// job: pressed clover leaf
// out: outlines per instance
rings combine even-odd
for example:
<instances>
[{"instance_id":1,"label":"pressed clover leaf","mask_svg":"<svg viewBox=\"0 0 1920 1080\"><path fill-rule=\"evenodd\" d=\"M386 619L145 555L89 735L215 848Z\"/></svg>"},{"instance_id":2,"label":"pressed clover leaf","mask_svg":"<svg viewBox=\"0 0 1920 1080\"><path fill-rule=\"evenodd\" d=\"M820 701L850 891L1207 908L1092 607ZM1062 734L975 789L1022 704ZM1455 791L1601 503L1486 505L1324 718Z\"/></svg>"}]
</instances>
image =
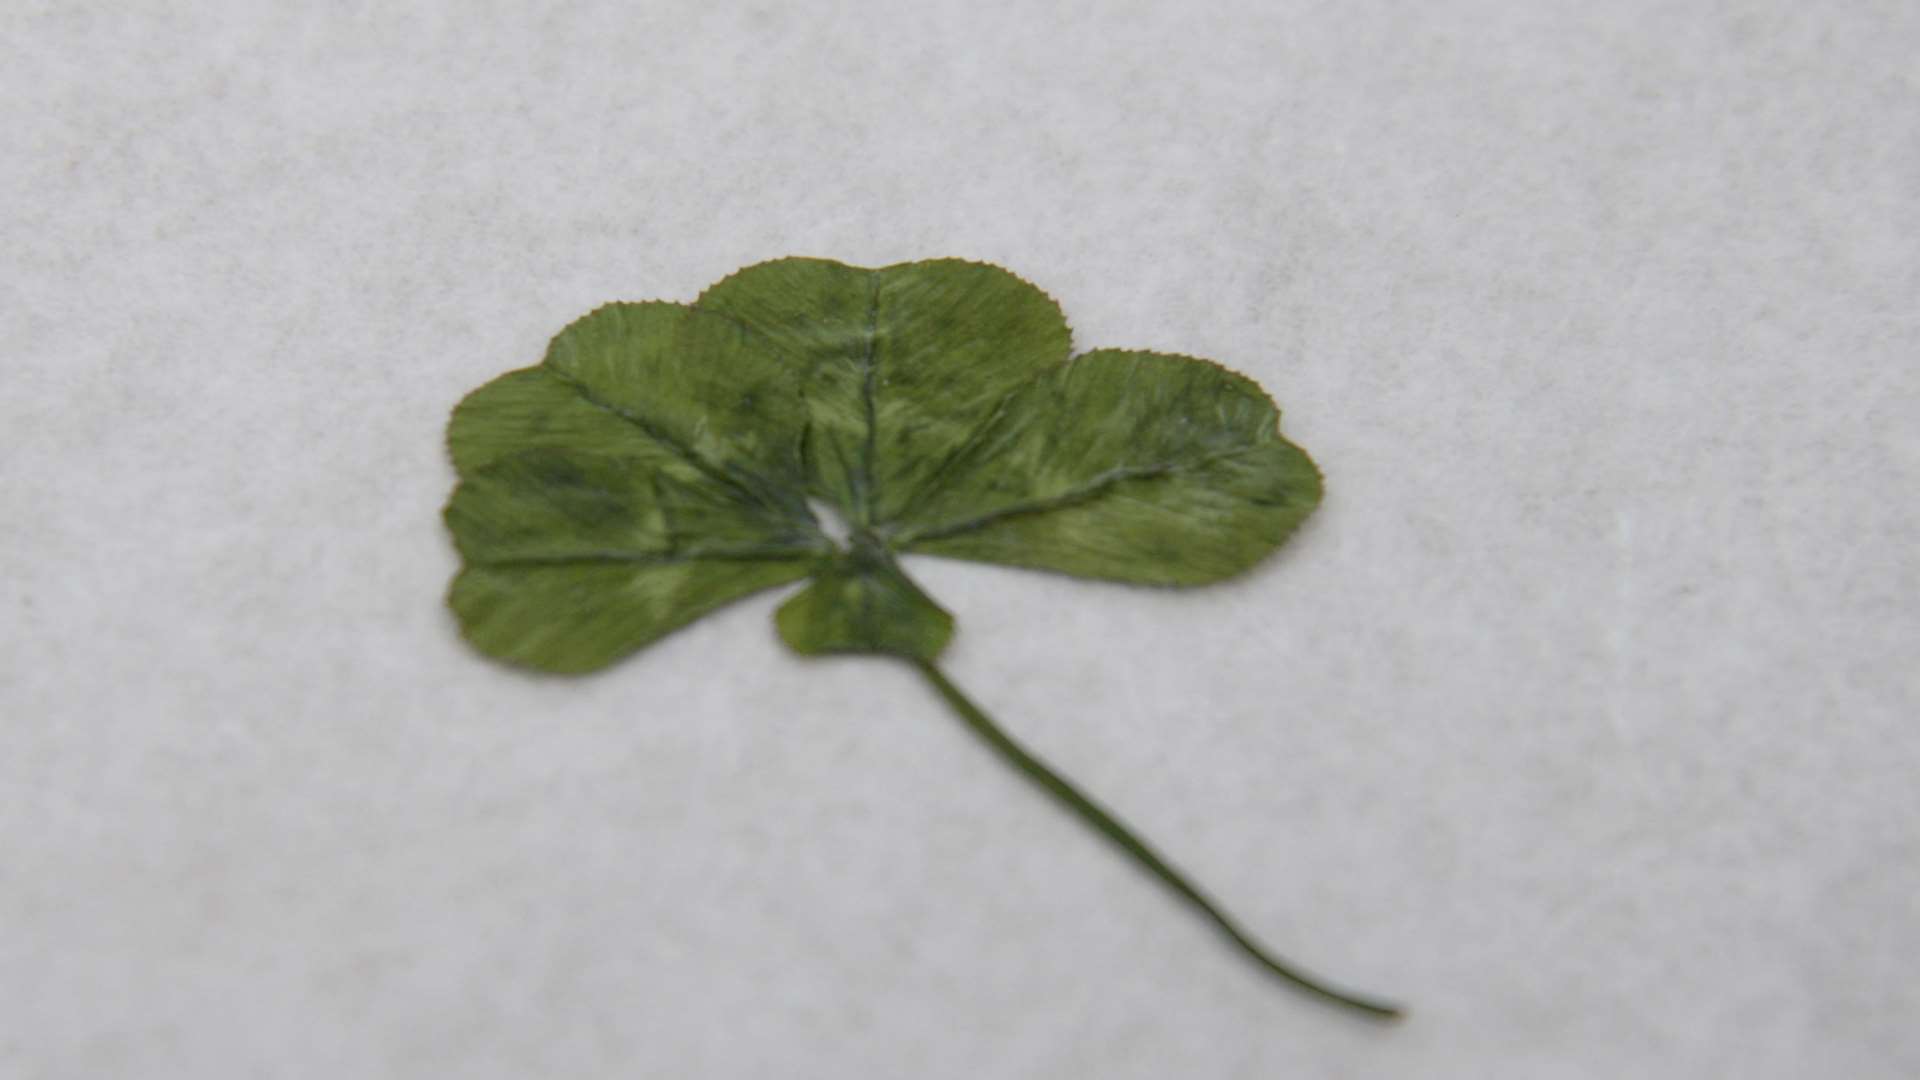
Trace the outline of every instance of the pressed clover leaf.
<instances>
[{"instance_id":1,"label":"pressed clover leaf","mask_svg":"<svg viewBox=\"0 0 1920 1080\"><path fill-rule=\"evenodd\" d=\"M1069 328L1051 297L997 266L939 259L869 270L820 259L788 258L748 267L711 287L692 304L610 303L560 331L540 365L508 373L474 391L455 408L447 438L460 481L444 513L464 563L448 597L467 639L488 655L544 671L585 672L606 666L721 605L757 590L808 579L775 613L779 635L799 653L881 653L906 658L984 741L1199 910L1264 969L1324 997L1384 1017L1396 1009L1331 988L1271 955L1124 825L1002 731L933 664L953 633L953 618L903 573L896 556L916 552L1169 587L1213 582L1246 569L1277 547L1319 503L1321 478L1307 455L1279 434L1277 408L1253 381L1204 360L1153 352L1102 350L1071 357ZM826 505L847 527L837 542L814 513Z\"/></svg>"}]
</instances>

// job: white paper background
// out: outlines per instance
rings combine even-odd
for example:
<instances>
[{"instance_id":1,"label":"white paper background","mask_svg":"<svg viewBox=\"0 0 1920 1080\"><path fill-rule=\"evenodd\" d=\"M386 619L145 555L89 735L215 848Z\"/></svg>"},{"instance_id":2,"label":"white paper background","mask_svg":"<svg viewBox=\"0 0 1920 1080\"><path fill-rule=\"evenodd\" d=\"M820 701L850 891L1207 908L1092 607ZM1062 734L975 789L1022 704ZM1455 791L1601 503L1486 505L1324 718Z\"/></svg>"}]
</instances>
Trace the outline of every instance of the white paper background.
<instances>
[{"instance_id":1,"label":"white paper background","mask_svg":"<svg viewBox=\"0 0 1920 1080\"><path fill-rule=\"evenodd\" d=\"M10 3L0 21L0 715L0 1074L9 1077L1908 1077L1920 1074L1920 726L1920 520L1920 6L1887 3L1158 3L147 5ZM1397 1029L1357 1022L1265 982L1172 901L976 747L909 672L880 661L800 662L776 643L761 596L592 679L526 678L470 653L439 602L455 560L436 516L452 480L439 443L449 405L606 299L688 298L737 266L793 252L871 264L951 254L1004 263L1056 295L1085 346L1153 347L1213 357L1264 382L1330 478L1326 507L1283 554L1230 587L1161 593L926 560L910 567L959 617L953 677L1162 844L1286 955L1414 1007Z\"/></svg>"}]
</instances>

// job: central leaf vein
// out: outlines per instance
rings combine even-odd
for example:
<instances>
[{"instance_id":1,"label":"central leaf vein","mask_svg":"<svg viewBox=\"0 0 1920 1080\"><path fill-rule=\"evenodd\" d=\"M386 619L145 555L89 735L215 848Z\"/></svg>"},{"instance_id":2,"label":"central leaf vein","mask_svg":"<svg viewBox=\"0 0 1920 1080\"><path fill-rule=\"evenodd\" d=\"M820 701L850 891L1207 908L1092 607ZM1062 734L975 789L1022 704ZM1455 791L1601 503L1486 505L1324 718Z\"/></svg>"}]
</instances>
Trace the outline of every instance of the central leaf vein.
<instances>
[{"instance_id":1,"label":"central leaf vein","mask_svg":"<svg viewBox=\"0 0 1920 1080\"><path fill-rule=\"evenodd\" d=\"M862 401L866 429L860 464L860 478L857 490L856 516L861 525L873 525L873 507L876 501L874 490L874 463L877 452L877 409L876 405L877 357L877 330L880 284L878 273L870 273L865 332L865 346L862 361Z\"/></svg>"},{"instance_id":2,"label":"central leaf vein","mask_svg":"<svg viewBox=\"0 0 1920 1080\"><path fill-rule=\"evenodd\" d=\"M644 416L598 397L588 385L552 367L541 368L546 374L570 389L585 403L623 420L654 442L665 448L704 476L724 486L758 508L777 512L785 510L780 501L769 497L762 478L738 466L723 467L712 462L692 447L684 443Z\"/></svg>"},{"instance_id":3,"label":"central leaf vein","mask_svg":"<svg viewBox=\"0 0 1920 1080\"><path fill-rule=\"evenodd\" d=\"M655 551L612 549L578 552L561 555L524 555L493 558L469 557L467 561L473 565L500 568L623 563L647 565L659 565L703 561L774 561L815 557L821 553L817 545L786 544L722 548Z\"/></svg>"},{"instance_id":4,"label":"central leaf vein","mask_svg":"<svg viewBox=\"0 0 1920 1080\"><path fill-rule=\"evenodd\" d=\"M969 518L944 524L904 529L896 534L896 542L903 547L918 542L941 539L977 530L1011 517L1045 512L1092 501L1125 481L1162 479L1249 454L1260 447L1242 447L1189 460L1117 467L1098 474L1088 482L1058 494L1019 502Z\"/></svg>"}]
</instances>

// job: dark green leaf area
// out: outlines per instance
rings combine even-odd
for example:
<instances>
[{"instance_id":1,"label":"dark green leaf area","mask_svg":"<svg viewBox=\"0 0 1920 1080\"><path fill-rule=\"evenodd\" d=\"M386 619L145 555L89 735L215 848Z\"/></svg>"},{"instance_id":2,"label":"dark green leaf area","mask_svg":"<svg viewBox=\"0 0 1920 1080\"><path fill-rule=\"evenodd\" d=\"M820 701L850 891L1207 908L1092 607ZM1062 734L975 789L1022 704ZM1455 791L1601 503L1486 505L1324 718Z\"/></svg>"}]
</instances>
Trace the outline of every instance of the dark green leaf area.
<instances>
[{"instance_id":1,"label":"dark green leaf area","mask_svg":"<svg viewBox=\"0 0 1920 1080\"><path fill-rule=\"evenodd\" d=\"M643 459L539 448L499 459L471 472L458 486L444 513L458 549L467 562L482 564L762 557L808 558L827 548L827 542L809 522L771 512L748 494L708 478L659 468Z\"/></svg>"},{"instance_id":2,"label":"dark green leaf area","mask_svg":"<svg viewBox=\"0 0 1920 1080\"><path fill-rule=\"evenodd\" d=\"M870 270L819 259L792 258L751 266L708 289L695 307L738 319L774 343L803 374L811 430L808 445L811 487L843 509L851 523L866 526L893 520L948 455L964 444L1012 388L1067 359L1070 346L1068 327L1056 303L1042 291L998 267L947 258Z\"/></svg>"},{"instance_id":3,"label":"dark green leaf area","mask_svg":"<svg viewBox=\"0 0 1920 1080\"><path fill-rule=\"evenodd\" d=\"M477 469L463 480L446 509L446 519L466 564L448 597L468 639L491 655L551 671L585 671L603 666L739 595L803 577L826 544L817 534L769 521L759 506L723 485L687 482L647 469L639 459L540 448L511 455Z\"/></svg>"},{"instance_id":4,"label":"dark green leaf area","mask_svg":"<svg viewBox=\"0 0 1920 1080\"><path fill-rule=\"evenodd\" d=\"M831 653L880 653L932 661L944 648L953 633L953 619L905 576L882 548L857 538L852 550L818 564L807 587L785 602L776 612L776 624L783 639L799 653L811 655Z\"/></svg>"},{"instance_id":5,"label":"dark green leaf area","mask_svg":"<svg viewBox=\"0 0 1920 1080\"><path fill-rule=\"evenodd\" d=\"M460 554L471 563L578 560L600 556L608 558L660 556L672 550L672 539L665 516L655 496L655 474L641 460L539 448L502 459L476 470L456 490L444 513Z\"/></svg>"},{"instance_id":6,"label":"dark green leaf area","mask_svg":"<svg viewBox=\"0 0 1920 1080\"><path fill-rule=\"evenodd\" d=\"M729 488L772 515L805 520L802 442L808 418L799 407L800 374L765 341L736 321L670 303L608 304L568 326L552 340L542 365L505 374L472 393L454 409L447 440L457 470L465 474L503 456L542 447L632 458L638 467L691 481L703 479Z\"/></svg>"},{"instance_id":7,"label":"dark green leaf area","mask_svg":"<svg viewBox=\"0 0 1920 1080\"><path fill-rule=\"evenodd\" d=\"M1278 409L1254 382L1206 361L1158 353L1106 350L1088 353L1032 382L1011 396L962 453L954 456L897 527L894 543L904 550L1012 564L1143 584L1190 585L1215 581L1243 571L1279 545L1317 507L1322 491L1320 475L1306 454L1278 434Z\"/></svg>"},{"instance_id":8,"label":"dark green leaf area","mask_svg":"<svg viewBox=\"0 0 1920 1080\"><path fill-rule=\"evenodd\" d=\"M751 593L804 577L810 564L803 560L667 560L648 562L600 562L504 565L468 565L455 579L448 598L467 640L480 650L499 659L555 673L581 673L605 667L720 606Z\"/></svg>"}]
</instances>

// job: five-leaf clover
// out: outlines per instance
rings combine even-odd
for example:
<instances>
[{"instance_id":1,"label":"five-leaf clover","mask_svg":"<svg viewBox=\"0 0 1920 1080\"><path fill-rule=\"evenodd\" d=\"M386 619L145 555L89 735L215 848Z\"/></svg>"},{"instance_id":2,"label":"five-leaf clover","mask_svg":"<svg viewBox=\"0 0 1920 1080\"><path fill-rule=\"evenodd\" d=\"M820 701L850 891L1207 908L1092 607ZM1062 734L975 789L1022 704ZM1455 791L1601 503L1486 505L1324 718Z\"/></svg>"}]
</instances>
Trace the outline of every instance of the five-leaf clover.
<instances>
[{"instance_id":1,"label":"five-leaf clover","mask_svg":"<svg viewBox=\"0 0 1920 1080\"><path fill-rule=\"evenodd\" d=\"M444 514L464 563L448 596L466 639L492 657L549 672L599 670L724 603L769 587L806 581L775 613L779 636L801 654L882 654L907 660L992 748L1207 917L1260 967L1310 992L1380 1017L1398 1009L1333 988L1275 957L1119 820L1005 733L935 666L955 623L899 566L908 553L986 561L1135 584L1181 586L1214 582L1245 570L1280 545L1319 503L1322 477L1305 453L1280 435L1278 408L1253 381L1207 361L1155 352L1099 350L1072 357L1066 319L1048 295L1000 267L944 258L868 270L822 259L786 258L748 267L712 286L693 303L609 303L560 331L540 365L507 373L471 393L454 409L447 440L460 479Z\"/></svg>"}]
</instances>

